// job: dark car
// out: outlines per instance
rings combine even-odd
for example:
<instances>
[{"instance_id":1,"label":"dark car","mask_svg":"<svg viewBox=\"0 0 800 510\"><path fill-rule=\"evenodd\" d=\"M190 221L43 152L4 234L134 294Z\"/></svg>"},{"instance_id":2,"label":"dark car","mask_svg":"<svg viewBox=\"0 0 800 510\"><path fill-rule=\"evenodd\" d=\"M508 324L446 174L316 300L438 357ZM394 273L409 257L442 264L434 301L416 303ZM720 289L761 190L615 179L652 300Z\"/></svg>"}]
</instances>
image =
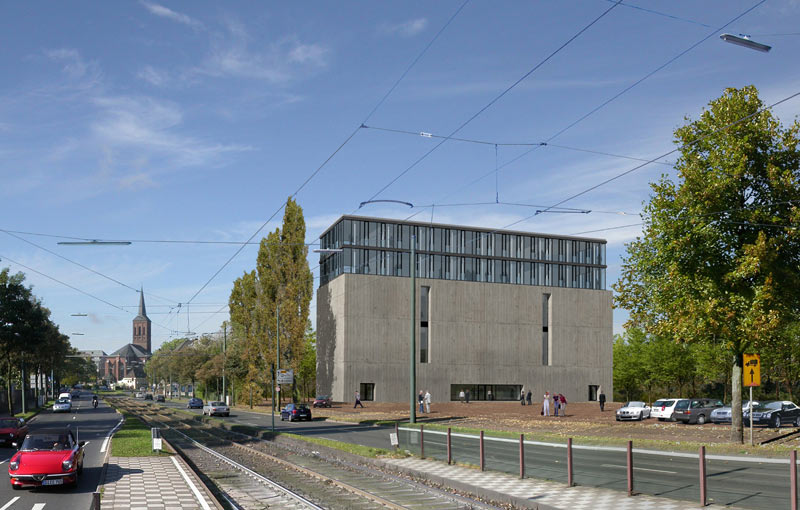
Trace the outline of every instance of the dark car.
<instances>
[{"instance_id":1,"label":"dark car","mask_svg":"<svg viewBox=\"0 0 800 510\"><path fill-rule=\"evenodd\" d=\"M204 404L202 399L196 398L191 398L187 404L187 408L192 409L196 408L201 409L203 408Z\"/></svg>"},{"instance_id":2,"label":"dark car","mask_svg":"<svg viewBox=\"0 0 800 510\"><path fill-rule=\"evenodd\" d=\"M0 444L4 444L11 447L13 443L20 445L24 439L28 432L28 428L23 419L15 418L0 418Z\"/></svg>"},{"instance_id":3,"label":"dark car","mask_svg":"<svg viewBox=\"0 0 800 510\"><path fill-rule=\"evenodd\" d=\"M792 401L773 401L763 403L753 408L753 423L767 425L773 428L778 428L784 424L790 424L800 428L800 409ZM746 409L743 413L745 422L749 422L749 413Z\"/></svg>"},{"instance_id":4,"label":"dark car","mask_svg":"<svg viewBox=\"0 0 800 510\"><path fill-rule=\"evenodd\" d=\"M332 400L330 395L318 395L313 402L313 407L332 407Z\"/></svg>"},{"instance_id":5,"label":"dark car","mask_svg":"<svg viewBox=\"0 0 800 510\"><path fill-rule=\"evenodd\" d=\"M165 397L162 395L157 395L156 398L156 402L165 402Z\"/></svg>"},{"instance_id":6,"label":"dark car","mask_svg":"<svg viewBox=\"0 0 800 510\"><path fill-rule=\"evenodd\" d=\"M144 400L153 400L153 395L149 393L144 396Z\"/></svg>"},{"instance_id":7,"label":"dark car","mask_svg":"<svg viewBox=\"0 0 800 510\"><path fill-rule=\"evenodd\" d=\"M80 398L80 391L74 390L73 390L71 394L71 399L76 400Z\"/></svg>"},{"instance_id":8,"label":"dark car","mask_svg":"<svg viewBox=\"0 0 800 510\"><path fill-rule=\"evenodd\" d=\"M281 420L287 420L292 421L304 419L310 421L312 420L311 409L305 404L287 404L287 406L281 410Z\"/></svg>"},{"instance_id":9,"label":"dark car","mask_svg":"<svg viewBox=\"0 0 800 510\"><path fill-rule=\"evenodd\" d=\"M681 400L676 404L673 416L675 420L687 424L698 424L702 425L709 421L713 410L724 406L723 402L719 399L697 398Z\"/></svg>"}]
</instances>

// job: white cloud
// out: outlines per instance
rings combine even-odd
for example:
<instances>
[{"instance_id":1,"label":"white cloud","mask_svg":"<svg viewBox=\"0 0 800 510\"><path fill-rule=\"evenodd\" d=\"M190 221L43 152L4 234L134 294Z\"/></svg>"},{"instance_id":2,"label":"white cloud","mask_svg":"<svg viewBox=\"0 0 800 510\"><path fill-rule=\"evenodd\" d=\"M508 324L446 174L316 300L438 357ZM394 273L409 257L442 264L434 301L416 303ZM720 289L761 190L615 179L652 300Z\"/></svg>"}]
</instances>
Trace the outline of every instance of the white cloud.
<instances>
[{"instance_id":1,"label":"white cloud","mask_svg":"<svg viewBox=\"0 0 800 510\"><path fill-rule=\"evenodd\" d=\"M157 16L186 25L196 30L203 29L204 25L199 21L185 14L179 13L161 5L149 2L141 1L140 3L151 13Z\"/></svg>"},{"instance_id":2,"label":"white cloud","mask_svg":"<svg viewBox=\"0 0 800 510\"><path fill-rule=\"evenodd\" d=\"M424 31L429 21L425 18L419 18L393 25L383 24L378 27L380 32L389 35L397 35L405 37L412 37Z\"/></svg>"},{"instance_id":3,"label":"white cloud","mask_svg":"<svg viewBox=\"0 0 800 510\"><path fill-rule=\"evenodd\" d=\"M147 65L137 73L137 77L155 86L162 86L168 83L170 79L168 73L154 68L149 65Z\"/></svg>"}]
</instances>

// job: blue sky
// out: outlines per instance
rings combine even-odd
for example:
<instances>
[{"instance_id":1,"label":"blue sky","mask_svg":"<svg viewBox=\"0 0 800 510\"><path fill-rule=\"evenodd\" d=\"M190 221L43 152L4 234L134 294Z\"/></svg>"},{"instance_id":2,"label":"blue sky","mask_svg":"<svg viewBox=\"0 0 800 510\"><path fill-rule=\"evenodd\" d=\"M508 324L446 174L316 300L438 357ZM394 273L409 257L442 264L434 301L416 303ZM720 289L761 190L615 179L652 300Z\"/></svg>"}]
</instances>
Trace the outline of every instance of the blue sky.
<instances>
[{"instance_id":1,"label":"blue sky","mask_svg":"<svg viewBox=\"0 0 800 510\"><path fill-rule=\"evenodd\" d=\"M243 241L250 237L361 123L464 1L430 2L5 2L0 9L0 230L100 239ZM639 164L632 160L574 150L581 149L649 159L673 149L672 131L728 87L755 84L768 104L800 91L799 37L796 32L800 1L628 1L616 6L607 0L498 2L471 1L466 5L366 123L372 127L448 135L603 12L614 8L455 135L499 144L549 141L553 145L538 148L493 173L531 147L483 145L449 140L377 196L421 205L440 204L435 210L374 203L357 212L365 215L420 219L501 228L530 216L535 209L497 204L444 208L449 203L501 202L551 205ZM36 293L52 311L54 319L77 347L113 350L130 341L130 323L139 299L133 288L144 287L153 328L154 347L183 331L214 332L227 316L225 308L232 280L254 266L257 246L248 246L193 300L187 317L185 304L238 249L237 245L136 242L126 247L60 247L54 237L0 233L0 266L25 272ZM340 215L352 213L441 140L362 128L296 196L306 215L310 243ZM589 214L541 214L514 225L515 229L570 235L636 223L651 180L673 171L669 165L652 164L563 205L596 211ZM640 233L636 226L589 233L608 240L608 282L616 281L625 243ZM756 5L723 32L748 34L774 48L767 54L723 43L714 31ZM556 138L558 132L713 32L713 36ZM784 123L792 122L800 109L800 98L775 109ZM102 277L29 243L35 244L114 279ZM620 331L626 313L616 310L615 331ZM71 288L38 274L22 265L68 284ZM263 232L279 225L279 213Z\"/></svg>"}]
</instances>

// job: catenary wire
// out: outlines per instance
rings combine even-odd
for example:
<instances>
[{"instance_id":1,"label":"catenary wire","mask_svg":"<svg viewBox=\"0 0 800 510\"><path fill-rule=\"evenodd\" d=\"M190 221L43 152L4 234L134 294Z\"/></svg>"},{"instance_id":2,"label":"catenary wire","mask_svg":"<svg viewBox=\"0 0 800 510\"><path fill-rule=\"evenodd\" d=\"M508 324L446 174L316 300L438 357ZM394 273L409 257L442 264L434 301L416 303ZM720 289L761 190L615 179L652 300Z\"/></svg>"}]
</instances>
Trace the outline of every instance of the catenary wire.
<instances>
[{"instance_id":1,"label":"catenary wire","mask_svg":"<svg viewBox=\"0 0 800 510\"><path fill-rule=\"evenodd\" d=\"M571 43L615 8L622 0L617 0L617 2L602 13L585 26L555 50L529 70L521 77L463 122L446 137L412 163L371 196L367 201L373 200L419 164L446 142L508 93Z\"/></svg>"}]
</instances>

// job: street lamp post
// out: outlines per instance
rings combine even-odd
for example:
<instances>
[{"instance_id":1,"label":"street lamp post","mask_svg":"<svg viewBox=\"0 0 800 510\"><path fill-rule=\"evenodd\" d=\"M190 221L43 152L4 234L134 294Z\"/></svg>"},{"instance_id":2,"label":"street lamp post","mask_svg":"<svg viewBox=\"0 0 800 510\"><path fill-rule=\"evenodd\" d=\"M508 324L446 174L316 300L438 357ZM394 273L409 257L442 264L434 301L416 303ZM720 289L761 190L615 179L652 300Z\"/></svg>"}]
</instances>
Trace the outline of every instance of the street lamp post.
<instances>
[{"instance_id":1,"label":"street lamp post","mask_svg":"<svg viewBox=\"0 0 800 510\"><path fill-rule=\"evenodd\" d=\"M416 240L415 235L411 234L411 241L410 272L411 280L411 290L410 337L410 423L416 423L416 409L415 405L416 391L416 322L416 279L415 256L415 246Z\"/></svg>"}]
</instances>

